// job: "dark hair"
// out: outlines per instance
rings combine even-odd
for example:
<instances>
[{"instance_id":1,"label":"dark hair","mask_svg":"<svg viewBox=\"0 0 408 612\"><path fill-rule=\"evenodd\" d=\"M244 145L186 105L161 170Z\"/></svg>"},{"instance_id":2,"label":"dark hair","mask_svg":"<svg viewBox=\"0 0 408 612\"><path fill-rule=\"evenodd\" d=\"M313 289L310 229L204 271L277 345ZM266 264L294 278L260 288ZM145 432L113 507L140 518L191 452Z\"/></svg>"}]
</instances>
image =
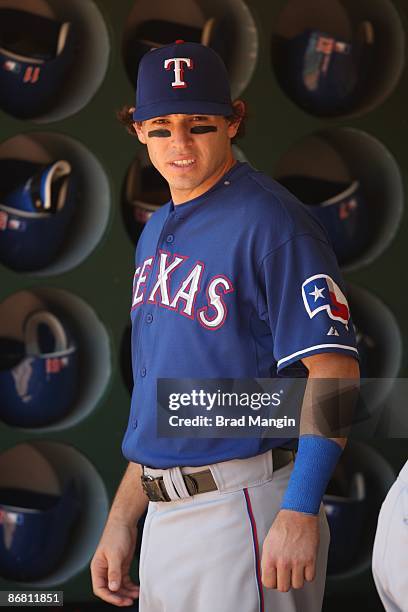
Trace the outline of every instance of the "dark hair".
<instances>
[{"instance_id":1,"label":"dark hair","mask_svg":"<svg viewBox=\"0 0 408 612\"><path fill-rule=\"evenodd\" d=\"M234 107L234 114L225 117L226 121L230 123L234 123L241 119L241 122L236 135L232 140L232 142L239 138L243 137L245 134L245 124L248 117L247 103L243 102L245 108ZM133 123L134 123L133 117L134 107L126 105L116 112L116 116L120 123L124 125L129 134L136 137L136 134Z\"/></svg>"}]
</instances>

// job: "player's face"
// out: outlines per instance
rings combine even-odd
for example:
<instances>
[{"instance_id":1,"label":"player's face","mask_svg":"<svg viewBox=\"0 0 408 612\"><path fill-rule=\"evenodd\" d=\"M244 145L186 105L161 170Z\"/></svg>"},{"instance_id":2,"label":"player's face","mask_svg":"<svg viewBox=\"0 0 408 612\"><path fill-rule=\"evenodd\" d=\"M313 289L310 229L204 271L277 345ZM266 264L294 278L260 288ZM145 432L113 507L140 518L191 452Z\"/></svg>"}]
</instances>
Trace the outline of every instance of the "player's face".
<instances>
[{"instance_id":1,"label":"player's face","mask_svg":"<svg viewBox=\"0 0 408 612\"><path fill-rule=\"evenodd\" d=\"M204 193L213 186L234 163L231 147L231 140L238 130L239 124L229 124L223 116L172 114L151 119L134 125L140 141L147 145L149 155L152 163L168 182L174 203L178 204L192 199Z\"/></svg>"}]
</instances>

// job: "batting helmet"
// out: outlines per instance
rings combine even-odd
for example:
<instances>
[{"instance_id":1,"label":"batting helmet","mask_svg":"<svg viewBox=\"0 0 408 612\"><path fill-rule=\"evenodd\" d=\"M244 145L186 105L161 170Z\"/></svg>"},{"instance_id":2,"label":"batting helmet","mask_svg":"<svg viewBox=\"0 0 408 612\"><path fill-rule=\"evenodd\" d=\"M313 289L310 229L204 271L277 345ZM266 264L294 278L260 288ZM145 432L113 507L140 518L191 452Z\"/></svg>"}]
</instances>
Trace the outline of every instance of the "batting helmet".
<instances>
[{"instance_id":1,"label":"batting helmet","mask_svg":"<svg viewBox=\"0 0 408 612\"><path fill-rule=\"evenodd\" d=\"M328 486L327 491L323 498L324 505L329 525L331 538L328 559L328 573L337 573L348 567L353 560L359 548L362 524L364 519L366 492L364 475L360 472L355 472L349 479L340 465L337 469Z\"/></svg>"},{"instance_id":2,"label":"batting helmet","mask_svg":"<svg viewBox=\"0 0 408 612\"><path fill-rule=\"evenodd\" d=\"M349 183L330 181L323 179L305 176L286 176L278 180L301 201L308 206L310 211L321 223L325 228L328 234L340 265L346 264L353 260L365 250L369 237L369 223L368 208L359 181L355 180Z\"/></svg>"},{"instance_id":3,"label":"batting helmet","mask_svg":"<svg viewBox=\"0 0 408 612\"><path fill-rule=\"evenodd\" d=\"M4 578L17 581L38 579L43 577L53 570L62 557L67 544L68 537L80 509L80 502L74 485L71 481L65 488L61 496L18 488L0 488L0 573Z\"/></svg>"},{"instance_id":4,"label":"batting helmet","mask_svg":"<svg viewBox=\"0 0 408 612\"><path fill-rule=\"evenodd\" d=\"M132 78L132 82L136 85L137 70L140 60L148 51L172 44L176 40L180 39L191 42L200 43L213 49L221 56L225 64L228 64L230 50L232 46L229 34L230 29L226 20L212 17L207 20L202 28L160 19L147 20L140 23L135 30L127 45L126 59L128 71Z\"/></svg>"},{"instance_id":5,"label":"batting helmet","mask_svg":"<svg viewBox=\"0 0 408 612\"><path fill-rule=\"evenodd\" d=\"M360 376L363 378L375 377L377 375L375 367L376 363L376 342L371 336L365 333L358 327L354 325L356 341L359 354Z\"/></svg>"},{"instance_id":6,"label":"batting helmet","mask_svg":"<svg viewBox=\"0 0 408 612\"><path fill-rule=\"evenodd\" d=\"M66 73L74 57L74 38L71 22L61 22L26 11L0 7L0 105L3 110L17 117L30 118L42 114L47 110L66 77Z\"/></svg>"},{"instance_id":7,"label":"batting helmet","mask_svg":"<svg viewBox=\"0 0 408 612\"><path fill-rule=\"evenodd\" d=\"M0 344L0 348L8 345L8 355L3 354L2 365L6 366L0 370L0 391L2 399L0 406L0 418L9 425L20 427L40 427L57 421L63 417L72 406L78 389L78 353L76 345L67 329L55 315L47 311L37 311L30 314L24 323L25 349L22 357L20 344L9 341L5 343L4 339Z\"/></svg>"},{"instance_id":8,"label":"batting helmet","mask_svg":"<svg viewBox=\"0 0 408 612\"><path fill-rule=\"evenodd\" d=\"M142 163L137 157L130 167L126 181L126 195L127 205L130 209L132 214L131 225L136 224L136 229L140 232L153 213L170 200L171 196L167 182L155 168L149 163Z\"/></svg>"},{"instance_id":9,"label":"batting helmet","mask_svg":"<svg viewBox=\"0 0 408 612\"><path fill-rule=\"evenodd\" d=\"M14 270L21 271L38 270L49 264L55 257L63 242L67 228L75 207L75 198L74 179L70 163L64 160L59 160L47 165L18 160L7 160L0 161L0 170L4 178L0 188L1 201L0 206L0 261Z\"/></svg>"},{"instance_id":10,"label":"batting helmet","mask_svg":"<svg viewBox=\"0 0 408 612\"><path fill-rule=\"evenodd\" d=\"M291 39L280 39L280 58L278 64L278 76L284 88L296 103L309 112L320 115L332 115L347 112L358 100L364 89L364 81L371 58L374 39L374 29L370 22L365 21L360 24L356 34L351 41L340 40L328 33L317 30L308 29Z\"/></svg>"},{"instance_id":11,"label":"batting helmet","mask_svg":"<svg viewBox=\"0 0 408 612\"><path fill-rule=\"evenodd\" d=\"M330 528L331 538L328 563L329 573L329 582L333 586L337 584L340 589L344 589L344 578L356 578L360 575L363 579L370 570L373 544L380 507L390 487L395 479L394 471L382 454L369 445L349 439L323 500Z\"/></svg>"}]
</instances>

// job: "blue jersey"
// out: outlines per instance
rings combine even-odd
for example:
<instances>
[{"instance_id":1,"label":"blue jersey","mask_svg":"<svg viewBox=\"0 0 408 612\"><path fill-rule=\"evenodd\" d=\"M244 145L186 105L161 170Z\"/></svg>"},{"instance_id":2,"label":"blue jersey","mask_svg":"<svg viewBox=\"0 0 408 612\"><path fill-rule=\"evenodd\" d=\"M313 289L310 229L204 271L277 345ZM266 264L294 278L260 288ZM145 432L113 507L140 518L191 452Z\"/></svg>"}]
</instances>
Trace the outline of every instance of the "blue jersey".
<instances>
[{"instance_id":1,"label":"blue jersey","mask_svg":"<svg viewBox=\"0 0 408 612\"><path fill-rule=\"evenodd\" d=\"M353 327L336 259L324 230L302 204L277 182L245 163L237 162L211 189L197 198L176 206L171 201L159 209L147 223L137 246L132 302L132 361L134 382L129 421L122 447L123 453L128 460L159 468L187 465L196 466L259 454L288 441L275 438L159 438L156 433L156 383L158 378L268 378L309 355L325 352L338 352L357 357Z\"/></svg>"}]
</instances>

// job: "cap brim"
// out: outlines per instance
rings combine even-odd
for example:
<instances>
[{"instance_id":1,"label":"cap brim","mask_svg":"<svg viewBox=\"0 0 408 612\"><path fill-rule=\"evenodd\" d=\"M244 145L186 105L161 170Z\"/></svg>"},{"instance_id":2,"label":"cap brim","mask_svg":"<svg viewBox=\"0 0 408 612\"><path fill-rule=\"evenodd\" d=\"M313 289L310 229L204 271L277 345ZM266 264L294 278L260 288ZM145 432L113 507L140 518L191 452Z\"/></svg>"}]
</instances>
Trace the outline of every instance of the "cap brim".
<instances>
[{"instance_id":1,"label":"cap brim","mask_svg":"<svg viewBox=\"0 0 408 612\"><path fill-rule=\"evenodd\" d=\"M233 114L233 108L231 103L221 103L185 100L174 100L172 101L158 102L154 104L150 104L146 107L137 108L133 113L133 119L136 121L142 121L156 117L173 114L193 114L216 115L229 116Z\"/></svg>"}]
</instances>

